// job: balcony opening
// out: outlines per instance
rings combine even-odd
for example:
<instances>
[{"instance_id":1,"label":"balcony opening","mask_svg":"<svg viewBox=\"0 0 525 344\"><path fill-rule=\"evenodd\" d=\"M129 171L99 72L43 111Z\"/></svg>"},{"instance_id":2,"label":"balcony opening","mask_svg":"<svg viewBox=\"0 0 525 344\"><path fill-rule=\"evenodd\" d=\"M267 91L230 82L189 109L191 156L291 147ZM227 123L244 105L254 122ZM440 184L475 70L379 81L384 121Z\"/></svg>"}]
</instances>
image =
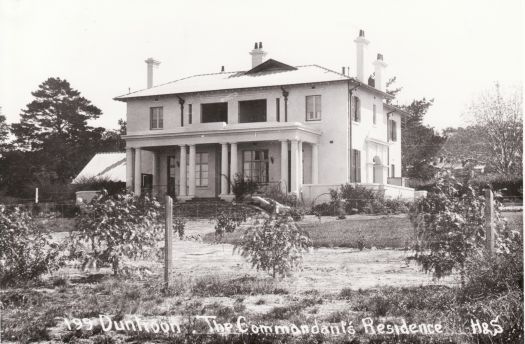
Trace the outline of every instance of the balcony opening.
<instances>
[{"instance_id":1,"label":"balcony opening","mask_svg":"<svg viewBox=\"0 0 525 344\"><path fill-rule=\"evenodd\" d=\"M260 100L239 101L239 123L263 122L267 122L267 106L266 99L258 99Z\"/></svg>"},{"instance_id":2,"label":"balcony opening","mask_svg":"<svg viewBox=\"0 0 525 344\"><path fill-rule=\"evenodd\" d=\"M228 122L228 103L224 102L219 103L213 103L201 104L201 123L222 122Z\"/></svg>"}]
</instances>

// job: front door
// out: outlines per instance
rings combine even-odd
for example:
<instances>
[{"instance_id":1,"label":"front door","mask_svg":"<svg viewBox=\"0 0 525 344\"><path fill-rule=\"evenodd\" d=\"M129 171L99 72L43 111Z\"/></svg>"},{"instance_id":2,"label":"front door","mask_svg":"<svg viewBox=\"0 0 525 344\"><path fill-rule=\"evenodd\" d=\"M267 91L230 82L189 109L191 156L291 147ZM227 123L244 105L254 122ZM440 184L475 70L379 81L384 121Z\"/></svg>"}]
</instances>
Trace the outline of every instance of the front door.
<instances>
[{"instance_id":1,"label":"front door","mask_svg":"<svg viewBox=\"0 0 525 344\"><path fill-rule=\"evenodd\" d=\"M167 167L167 189L166 193L171 196L174 197L176 196L176 178L175 180L176 172L176 163L175 156L168 156Z\"/></svg>"}]
</instances>

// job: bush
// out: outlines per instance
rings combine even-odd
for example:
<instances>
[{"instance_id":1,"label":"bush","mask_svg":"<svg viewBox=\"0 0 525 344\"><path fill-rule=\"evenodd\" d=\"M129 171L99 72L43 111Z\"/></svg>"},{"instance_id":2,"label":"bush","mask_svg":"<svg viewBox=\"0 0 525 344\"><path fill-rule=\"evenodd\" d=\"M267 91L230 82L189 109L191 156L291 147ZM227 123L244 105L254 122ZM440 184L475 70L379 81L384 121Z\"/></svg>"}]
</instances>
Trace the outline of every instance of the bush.
<instances>
[{"instance_id":1,"label":"bush","mask_svg":"<svg viewBox=\"0 0 525 344\"><path fill-rule=\"evenodd\" d=\"M337 214L337 207L335 204L331 203L322 203L316 205L312 207L311 213L314 215L321 216L336 216Z\"/></svg>"},{"instance_id":2,"label":"bush","mask_svg":"<svg viewBox=\"0 0 525 344\"><path fill-rule=\"evenodd\" d=\"M126 257L131 258L143 257L150 253L162 236L162 228L160 216L160 205L157 201L146 196L138 197L131 194L119 194L111 197L107 192L103 191L100 195L87 204L83 205L76 226L76 230L70 239L71 257L80 259L84 266L93 262L98 265L110 265L115 275L120 272L122 259Z\"/></svg>"},{"instance_id":3,"label":"bush","mask_svg":"<svg viewBox=\"0 0 525 344\"><path fill-rule=\"evenodd\" d=\"M411 220L415 228L418 241L415 258L425 271L431 271L436 278L440 278L451 273L455 269L459 269L463 279L465 265L467 258L483 249L485 241L484 228L485 220L484 216L485 200L468 184L464 185L460 183L452 176L446 175L437 180L435 188L424 198L417 201L412 209Z\"/></svg>"},{"instance_id":4,"label":"bush","mask_svg":"<svg viewBox=\"0 0 525 344\"><path fill-rule=\"evenodd\" d=\"M33 280L38 278L44 274L56 270L61 266L62 262L60 255L61 247L51 241L51 236L43 230L39 230L32 218L30 213L17 207L9 208L0 204L0 285L12 285Z\"/></svg>"},{"instance_id":5,"label":"bush","mask_svg":"<svg viewBox=\"0 0 525 344\"><path fill-rule=\"evenodd\" d=\"M253 195L258 189L258 185L254 180L244 178L241 174L237 173L234 179L231 183L232 190L237 200L242 200L245 196L249 195Z\"/></svg>"},{"instance_id":6,"label":"bush","mask_svg":"<svg viewBox=\"0 0 525 344\"><path fill-rule=\"evenodd\" d=\"M522 176L511 176L497 175L493 174L491 175L481 175L477 176L470 181L473 186L477 188L480 192L484 189L489 188L495 191L500 191L503 196L523 196L523 180Z\"/></svg>"},{"instance_id":7,"label":"bush","mask_svg":"<svg viewBox=\"0 0 525 344\"><path fill-rule=\"evenodd\" d=\"M302 261L302 255L312 244L307 232L302 229L289 217L284 216L279 216L275 218L270 217L259 219L254 225L247 228L242 238L240 245L236 245L234 251L240 251L241 255L249 261L257 270L261 269L269 273L275 278L277 274L284 276L289 275L293 269L299 267Z\"/></svg>"},{"instance_id":8,"label":"bush","mask_svg":"<svg viewBox=\"0 0 525 344\"><path fill-rule=\"evenodd\" d=\"M184 237L185 231L186 219L182 217L178 216L173 218L173 229L176 235L177 234L178 234L180 239L183 239Z\"/></svg>"},{"instance_id":9,"label":"bush","mask_svg":"<svg viewBox=\"0 0 525 344\"><path fill-rule=\"evenodd\" d=\"M109 195L114 195L126 192L126 182L117 182L105 177L104 178L98 177L91 177L89 178L80 178L74 185L75 191L93 191L106 190Z\"/></svg>"},{"instance_id":10,"label":"bush","mask_svg":"<svg viewBox=\"0 0 525 344\"><path fill-rule=\"evenodd\" d=\"M215 232L216 238L220 241L225 233L230 233L234 232L237 227L247 220L248 214L246 210L242 207L239 207L236 209L220 213L217 216L217 222L215 226Z\"/></svg>"},{"instance_id":11,"label":"bush","mask_svg":"<svg viewBox=\"0 0 525 344\"><path fill-rule=\"evenodd\" d=\"M268 188L261 193L263 197L271 199L283 205L293 207L297 207L299 202L297 195L292 193L286 193L281 190L280 185L275 185Z\"/></svg>"}]
</instances>

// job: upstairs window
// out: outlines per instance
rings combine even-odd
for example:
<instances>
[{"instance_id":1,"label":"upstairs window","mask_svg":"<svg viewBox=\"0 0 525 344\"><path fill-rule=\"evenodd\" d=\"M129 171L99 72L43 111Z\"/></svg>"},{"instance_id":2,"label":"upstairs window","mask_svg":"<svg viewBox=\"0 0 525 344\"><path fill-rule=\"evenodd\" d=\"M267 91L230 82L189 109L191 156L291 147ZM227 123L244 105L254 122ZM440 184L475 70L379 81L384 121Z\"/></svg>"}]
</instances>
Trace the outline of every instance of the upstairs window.
<instances>
[{"instance_id":1,"label":"upstairs window","mask_svg":"<svg viewBox=\"0 0 525 344\"><path fill-rule=\"evenodd\" d=\"M267 104L266 99L258 99L260 100L239 101L239 123L263 122L267 122Z\"/></svg>"},{"instance_id":2,"label":"upstairs window","mask_svg":"<svg viewBox=\"0 0 525 344\"><path fill-rule=\"evenodd\" d=\"M150 108L150 129L163 129L163 108L161 107L154 107Z\"/></svg>"},{"instance_id":3,"label":"upstairs window","mask_svg":"<svg viewBox=\"0 0 525 344\"><path fill-rule=\"evenodd\" d=\"M376 106L377 105L373 104L373 124L375 125L377 122L377 113Z\"/></svg>"},{"instance_id":4,"label":"upstairs window","mask_svg":"<svg viewBox=\"0 0 525 344\"><path fill-rule=\"evenodd\" d=\"M394 120L389 120L388 123L388 136L390 141L395 142L397 141L397 122Z\"/></svg>"},{"instance_id":5,"label":"upstairs window","mask_svg":"<svg viewBox=\"0 0 525 344\"><path fill-rule=\"evenodd\" d=\"M228 103L224 102L219 103L213 103L201 104L201 123L222 122L228 122Z\"/></svg>"},{"instance_id":6,"label":"upstairs window","mask_svg":"<svg viewBox=\"0 0 525 344\"><path fill-rule=\"evenodd\" d=\"M306 121L316 121L321 120L321 95L315 95L311 96L306 96Z\"/></svg>"},{"instance_id":7,"label":"upstairs window","mask_svg":"<svg viewBox=\"0 0 525 344\"><path fill-rule=\"evenodd\" d=\"M360 98L356 96L354 96L352 100L351 112L352 120L356 122L360 122L361 118L361 107Z\"/></svg>"},{"instance_id":8,"label":"upstairs window","mask_svg":"<svg viewBox=\"0 0 525 344\"><path fill-rule=\"evenodd\" d=\"M189 104L188 107L188 123L191 124L192 124L192 104Z\"/></svg>"}]
</instances>

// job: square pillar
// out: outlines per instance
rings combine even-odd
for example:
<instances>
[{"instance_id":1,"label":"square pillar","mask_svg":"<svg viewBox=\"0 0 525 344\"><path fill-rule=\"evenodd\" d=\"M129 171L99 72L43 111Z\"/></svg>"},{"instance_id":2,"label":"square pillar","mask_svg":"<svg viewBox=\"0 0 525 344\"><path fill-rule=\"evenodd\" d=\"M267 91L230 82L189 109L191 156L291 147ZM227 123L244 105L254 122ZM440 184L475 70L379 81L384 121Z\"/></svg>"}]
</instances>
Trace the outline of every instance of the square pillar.
<instances>
[{"instance_id":1,"label":"square pillar","mask_svg":"<svg viewBox=\"0 0 525 344\"><path fill-rule=\"evenodd\" d=\"M220 195L223 196L228 194L228 144L226 143L222 143L221 146L221 168L220 173L221 179L221 186Z\"/></svg>"},{"instance_id":2,"label":"square pillar","mask_svg":"<svg viewBox=\"0 0 525 344\"><path fill-rule=\"evenodd\" d=\"M298 193L298 164L298 140L292 140L291 143L291 172L290 189L292 193Z\"/></svg>"},{"instance_id":3,"label":"square pillar","mask_svg":"<svg viewBox=\"0 0 525 344\"><path fill-rule=\"evenodd\" d=\"M152 154L152 186L151 195L156 197L159 193L160 194L158 178L159 177L158 170L158 156L157 152L153 151Z\"/></svg>"},{"instance_id":4,"label":"square pillar","mask_svg":"<svg viewBox=\"0 0 525 344\"><path fill-rule=\"evenodd\" d=\"M314 143L312 145L312 159L311 163L312 169L311 173L312 179L311 184L318 184L318 173L319 169L318 162L318 144Z\"/></svg>"},{"instance_id":5,"label":"square pillar","mask_svg":"<svg viewBox=\"0 0 525 344\"><path fill-rule=\"evenodd\" d=\"M303 183L303 157L303 143L304 142L300 141L298 143L298 169L297 167L298 175L298 189L299 193L301 191L301 187Z\"/></svg>"},{"instance_id":6,"label":"square pillar","mask_svg":"<svg viewBox=\"0 0 525 344\"><path fill-rule=\"evenodd\" d=\"M189 192L188 196L192 198L195 197L196 174L195 172L196 154L196 147L194 144L190 144L192 145L189 145L189 168L188 166L189 174Z\"/></svg>"},{"instance_id":7,"label":"square pillar","mask_svg":"<svg viewBox=\"0 0 525 344\"><path fill-rule=\"evenodd\" d=\"M134 167L133 169L134 163L134 149L132 148L126 148L126 189L129 191L133 191L134 185Z\"/></svg>"},{"instance_id":8,"label":"square pillar","mask_svg":"<svg viewBox=\"0 0 525 344\"><path fill-rule=\"evenodd\" d=\"M281 164L280 168L281 172L281 191L287 193L288 191L288 187L289 183L288 178L288 141L284 140L286 141L281 141Z\"/></svg>"},{"instance_id":9,"label":"square pillar","mask_svg":"<svg viewBox=\"0 0 525 344\"><path fill-rule=\"evenodd\" d=\"M179 196L181 197L185 197L187 196L186 187L186 162L187 154L186 145L181 145L180 148L180 167L179 172L180 170L179 187Z\"/></svg>"},{"instance_id":10,"label":"square pillar","mask_svg":"<svg viewBox=\"0 0 525 344\"><path fill-rule=\"evenodd\" d=\"M141 148L136 148L135 150L135 154L134 175L134 193L139 196L141 195L141 186L142 182L141 171Z\"/></svg>"},{"instance_id":11,"label":"square pillar","mask_svg":"<svg viewBox=\"0 0 525 344\"><path fill-rule=\"evenodd\" d=\"M230 147L231 153L230 172L230 178L231 182L233 182L237 173L237 166L238 162L237 155L238 154L237 149L237 143L231 143L231 149ZM233 195L233 190L230 190L230 195Z\"/></svg>"}]
</instances>

